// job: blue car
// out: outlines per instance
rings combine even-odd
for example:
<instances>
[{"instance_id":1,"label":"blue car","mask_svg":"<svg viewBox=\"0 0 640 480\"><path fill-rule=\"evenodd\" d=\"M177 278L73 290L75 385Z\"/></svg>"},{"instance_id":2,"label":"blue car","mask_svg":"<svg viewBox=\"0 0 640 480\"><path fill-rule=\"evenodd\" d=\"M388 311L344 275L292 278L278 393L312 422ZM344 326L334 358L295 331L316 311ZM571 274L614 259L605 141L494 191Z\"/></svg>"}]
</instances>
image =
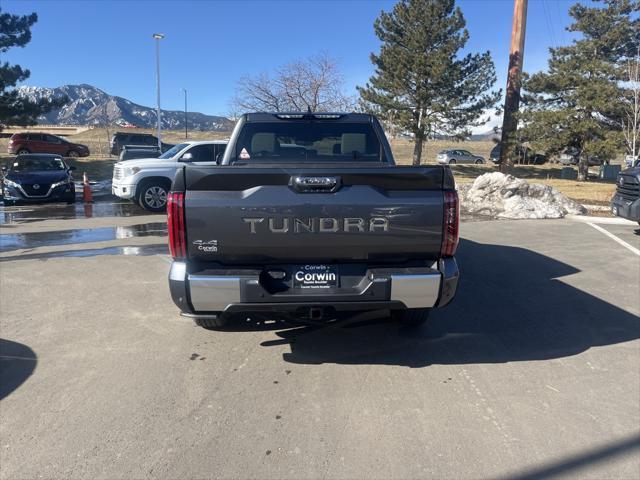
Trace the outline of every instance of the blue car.
<instances>
[{"instance_id":1,"label":"blue car","mask_svg":"<svg viewBox=\"0 0 640 480\"><path fill-rule=\"evenodd\" d=\"M20 203L62 202L73 203L75 199L75 188L71 172L75 170L75 166L68 166L60 155L48 154L27 154L17 156L7 167L3 167L2 193L5 206Z\"/></svg>"}]
</instances>

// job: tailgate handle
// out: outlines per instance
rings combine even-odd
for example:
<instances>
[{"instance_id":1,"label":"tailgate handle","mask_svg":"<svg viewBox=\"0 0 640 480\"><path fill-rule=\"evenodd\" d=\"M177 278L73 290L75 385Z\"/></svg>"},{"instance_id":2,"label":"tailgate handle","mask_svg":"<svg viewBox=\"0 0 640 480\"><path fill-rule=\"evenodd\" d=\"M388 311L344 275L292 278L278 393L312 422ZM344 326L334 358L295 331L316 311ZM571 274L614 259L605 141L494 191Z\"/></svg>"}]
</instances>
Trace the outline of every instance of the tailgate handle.
<instances>
[{"instance_id":1,"label":"tailgate handle","mask_svg":"<svg viewBox=\"0 0 640 480\"><path fill-rule=\"evenodd\" d=\"M340 178L331 176L296 176L292 178L292 185L297 191L304 192L334 192L340 187Z\"/></svg>"}]
</instances>

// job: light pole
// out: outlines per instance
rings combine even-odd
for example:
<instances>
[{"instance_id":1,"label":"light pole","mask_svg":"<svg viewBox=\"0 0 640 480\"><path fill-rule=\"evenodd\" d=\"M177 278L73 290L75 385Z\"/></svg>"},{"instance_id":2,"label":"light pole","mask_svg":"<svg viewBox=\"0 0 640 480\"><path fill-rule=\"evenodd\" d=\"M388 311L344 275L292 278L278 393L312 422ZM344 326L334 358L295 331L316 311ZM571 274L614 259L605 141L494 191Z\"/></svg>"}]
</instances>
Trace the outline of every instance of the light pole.
<instances>
[{"instance_id":1,"label":"light pole","mask_svg":"<svg viewBox=\"0 0 640 480\"><path fill-rule=\"evenodd\" d=\"M161 151L162 148L161 133L161 118L160 95L160 40L164 39L164 34L158 33L154 33L153 37L156 41L156 66L157 88L157 127L158 147Z\"/></svg>"},{"instance_id":2,"label":"light pole","mask_svg":"<svg viewBox=\"0 0 640 480\"><path fill-rule=\"evenodd\" d=\"M184 113L185 133L185 139L189 138L188 137L188 133L187 115L187 92L186 88L183 88L184 96Z\"/></svg>"}]
</instances>

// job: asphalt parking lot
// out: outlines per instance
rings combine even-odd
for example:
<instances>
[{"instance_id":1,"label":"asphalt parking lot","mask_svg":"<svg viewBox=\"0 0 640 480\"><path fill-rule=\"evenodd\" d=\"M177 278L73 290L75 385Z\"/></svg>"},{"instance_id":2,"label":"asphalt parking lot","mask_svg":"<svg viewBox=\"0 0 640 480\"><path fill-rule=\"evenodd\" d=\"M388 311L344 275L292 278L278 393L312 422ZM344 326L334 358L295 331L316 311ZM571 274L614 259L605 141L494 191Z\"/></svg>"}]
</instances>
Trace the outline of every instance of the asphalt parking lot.
<instances>
[{"instance_id":1,"label":"asphalt parking lot","mask_svg":"<svg viewBox=\"0 0 640 480\"><path fill-rule=\"evenodd\" d=\"M588 223L571 220L464 222L458 257L462 274L458 296L448 308L434 312L429 324L417 330L404 329L386 319L370 319L346 328L314 328L253 319L238 319L226 332L205 331L179 315L170 299L166 278L169 266L162 215L145 215L129 204L96 203L88 213L82 206L0 208L0 478L388 478L542 478L559 477L636 479L640 477L640 261L640 233L634 225L597 223L599 227L627 243L631 250Z\"/></svg>"}]
</instances>

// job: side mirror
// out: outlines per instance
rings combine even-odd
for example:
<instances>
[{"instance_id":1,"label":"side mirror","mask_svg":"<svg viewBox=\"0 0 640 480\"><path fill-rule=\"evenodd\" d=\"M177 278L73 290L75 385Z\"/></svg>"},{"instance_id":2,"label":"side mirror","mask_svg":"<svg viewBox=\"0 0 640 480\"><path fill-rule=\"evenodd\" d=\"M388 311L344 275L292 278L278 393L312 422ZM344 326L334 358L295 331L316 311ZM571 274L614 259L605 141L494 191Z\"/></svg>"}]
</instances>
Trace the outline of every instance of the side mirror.
<instances>
[{"instance_id":1,"label":"side mirror","mask_svg":"<svg viewBox=\"0 0 640 480\"><path fill-rule=\"evenodd\" d=\"M217 154L215 160L216 164L220 165L221 162L224 154L221 152Z\"/></svg>"},{"instance_id":2,"label":"side mirror","mask_svg":"<svg viewBox=\"0 0 640 480\"><path fill-rule=\"evenodd\" d=\"M76 166L72 165L71 164L68 168L69 171L74 171L78 168Z\"/></svg>"},{"instance_id":3,"label":"side mirror","mask_svg":"<svg viewBox=\"0 0 640 480\"><path fill-rule=\"evenodd\" d=\"M193 160L193 154L189 152L187 152L181 156L181 160L184 161L189 161Z\"/></svg>"},{"instance_id":4,"label":"side mirror","mask_svg":"<svg viewBox=\"0 0 640 480\"><path fill-rule=\"evenodd\" d=\"M1 168L1 170L4 174L7 170L7 167L3 165Z\"/></svg>"}]
</instances>

